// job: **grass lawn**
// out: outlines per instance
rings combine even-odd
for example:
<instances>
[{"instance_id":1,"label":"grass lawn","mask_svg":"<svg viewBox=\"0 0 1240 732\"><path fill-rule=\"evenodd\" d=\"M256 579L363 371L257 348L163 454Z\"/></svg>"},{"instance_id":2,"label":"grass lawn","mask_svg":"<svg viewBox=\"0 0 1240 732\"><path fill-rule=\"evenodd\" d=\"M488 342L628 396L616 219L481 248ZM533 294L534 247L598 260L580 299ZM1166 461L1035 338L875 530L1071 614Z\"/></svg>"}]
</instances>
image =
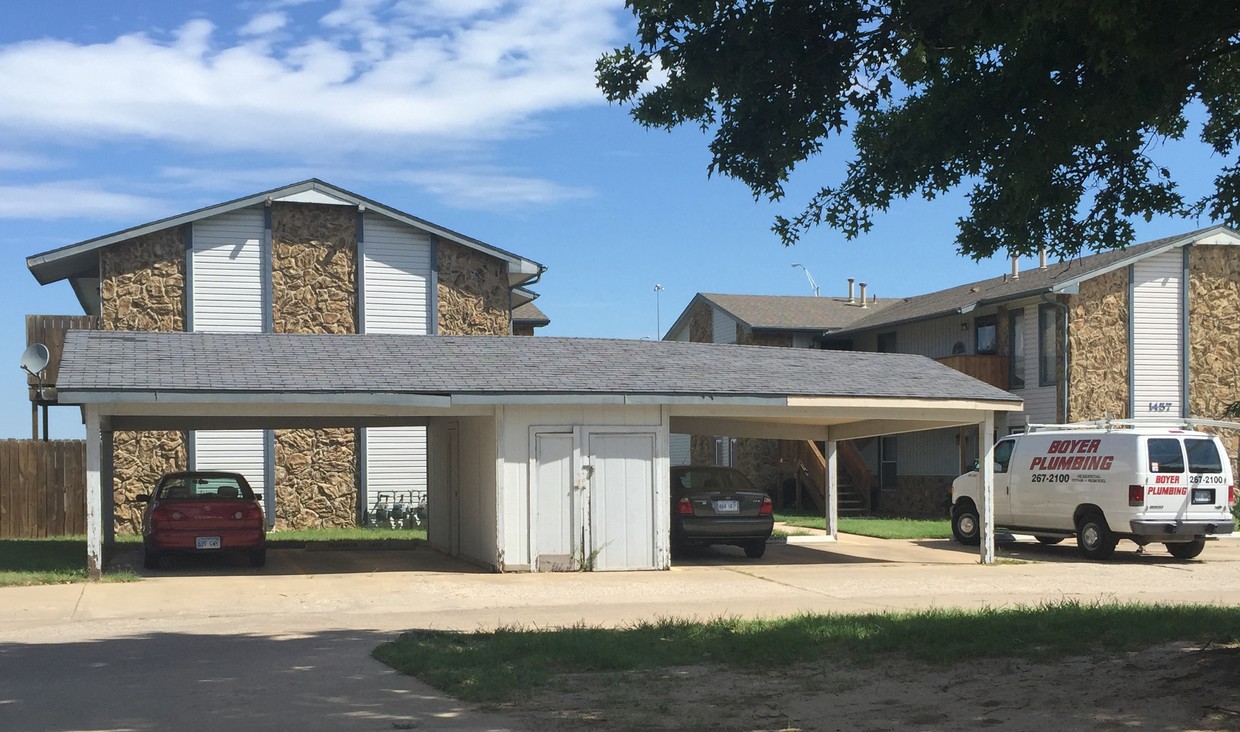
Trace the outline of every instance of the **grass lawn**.
<instances>
[{"instance_id":1,"label":"grass lawn","mask_svg":"<svg viewBox=\"0 0 1240 732\"><path fill-rule=\"evenodd\" d=\"M81 536L63 536L43 539L0 539L0 587L70 583L86 581L86 539ZM426 529L355 529L323 529L270 532L268 536L268 548L303 548L311 544L317 549L415 548L425 545ZM103 581L133 581L141 579L139 575L126 571L109 571L104 574ZM116 541L126 549L135 548L141 543L141 537L133 535L117 535Z\"/></svg>"},{"instance_id":2,"label":"grass lawn","mask_svg":"<svg viewBox=\"0 0 1240 732\"><path fill-rule=\"evenodd\" d=\"M490 632L411 631L374 649L374 658L462 699L493 704L525 696L562 674L633 671L708 663L758 670L823 657L863 662L901 656L935 664L973 658L994 657L1045 660L1094 651L1112 654L1172 641L1233 642L1240 639L1240 607L1200 606L1153 606L1134 604L1085 605L1066 601L1055 605L970 611L934 610L903 614L831 614L760 620L717 619L705 622L662 620L619 629L577 627L555 630L511 628Z\"/></svg>"},{"instance_id":3,"label":"grass lawn","mask_svg":"<svg viewBox=\"0 0 1240 732\"><path fill-rule=\"evenodd\" d=\"M869 517L840 517L838 523L839 531L847 533L886 539L942 539L951 537L950 519L916 519ZM776 513L775 519L790 526L825 529L825 518L818 515L796 513L792 514Z\"/></svg>"}]
</instances>

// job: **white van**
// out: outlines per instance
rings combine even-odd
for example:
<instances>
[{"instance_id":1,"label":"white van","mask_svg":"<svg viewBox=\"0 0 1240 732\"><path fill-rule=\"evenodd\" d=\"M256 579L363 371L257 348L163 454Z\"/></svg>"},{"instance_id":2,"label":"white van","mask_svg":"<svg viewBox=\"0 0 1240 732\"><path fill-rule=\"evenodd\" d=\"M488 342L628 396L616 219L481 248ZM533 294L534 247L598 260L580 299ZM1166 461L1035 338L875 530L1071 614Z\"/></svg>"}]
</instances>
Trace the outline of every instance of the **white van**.
<instances>
[{"instance_id":1,"label":"white van","mask_svg":"<svg viewBox=\"0 0 1240 732\"><path fill-rule=\"evenodd\" d=\"M994 524L1015 533L1033 534L1041 543L1053 544L1075 535L1081 554L1090 559L1109 558L1120 539L1129 539L1141 546L1161 541L1173 556L1187 560L1202 552L1206 537L1232 533L1234 525L1231 509L1236 497L1230 462L1219 438L1206 433L1179 429L1136 427L1129 429L1055 429L1008 436L995 443ZM976 470L956 478L952 485L952 529L954 538L965 545L979 544L980 473Z\"/></svg>"}]
</instances>

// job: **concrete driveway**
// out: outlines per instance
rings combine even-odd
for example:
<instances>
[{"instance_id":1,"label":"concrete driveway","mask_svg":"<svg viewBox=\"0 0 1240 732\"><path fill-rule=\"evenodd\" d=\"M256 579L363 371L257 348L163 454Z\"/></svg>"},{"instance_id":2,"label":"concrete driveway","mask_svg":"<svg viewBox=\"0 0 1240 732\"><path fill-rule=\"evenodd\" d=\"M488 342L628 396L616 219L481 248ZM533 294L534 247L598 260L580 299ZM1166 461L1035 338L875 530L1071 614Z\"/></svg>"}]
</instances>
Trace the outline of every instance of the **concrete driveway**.
<instances>
[{"instance_id":1,"label":"concrete driveway","mask_svg":"<svg viewBox=\"0 0 1240 732\"><path fill-rule=\"evenodd\" d=\"M134 583L104 583L0 589L0 730L306 729L310 730L507 729L506 719L467 708L369 658L372 647L407 628L474 629L509 625L622 624L658 617L770 616L804 612L888 611L932 607L995 607L1063 600L1240 603L1240 541L1210 542L1200 560L1176 561L1158 547L1139 555L1125 542L1111 562L1080 561L1070 543L1050 548L1029 542L1000 546L998 565L980 566L975 552L946 541L900 542L845 536L839 543L772 545L763 560L749 560L738 550L720 548L689 555L668 572L494 575L428 550L321 552L273 549L263 570L217 562L187 562Z\"/></svg>"}]
</instances>

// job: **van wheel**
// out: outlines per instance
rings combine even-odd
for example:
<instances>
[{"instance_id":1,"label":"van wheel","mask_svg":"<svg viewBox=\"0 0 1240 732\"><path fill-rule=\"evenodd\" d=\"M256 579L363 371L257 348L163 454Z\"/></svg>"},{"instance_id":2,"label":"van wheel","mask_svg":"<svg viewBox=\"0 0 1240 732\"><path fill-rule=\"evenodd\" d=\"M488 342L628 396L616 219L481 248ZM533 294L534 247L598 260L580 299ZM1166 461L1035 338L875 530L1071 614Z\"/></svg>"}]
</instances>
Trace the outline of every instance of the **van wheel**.
<instances>
[{"instance_id":1,"label":"van wheel","mask_svg":"<svg viewBox=\"0 0 1240 732\"><path fill-rule=\"evenodd\" d=\"M1113 554L1119 539L1111 532L1105 519L1099 511L1089 511L1081 516L1077 524L1077 535L1079 552L1086 558L1093 560L1103 560L1108 558Z\"/></svg>"},{"instance_id":2,"label":"van wheel","mask_svg":"<svg viewBox=\"0 0 1240 732\"><path fill-rule=\"evenodd\" d=\"M959 505L953 510L951 527L953 536L961 545L975 546L980 543L980 529L978 513L972 505L967 503Z\"/></svg>"},{"instance_id":3,"label":"van wheel","mask_svg":"<svg viewBox=\"0 0 1240 732\"><path fill-rule=\"evenodd\" d=\"M1060 543L1063 541L1063 537L1047 536L1038 536L1036 538L1038 542L1044 545L1055 545Z\"/></svg>"},{"instance_id":4,"label":"van wheel","mask_svg":"<svg viewBox=\"0 0 1240 732\"><path fill-rule=\"evenodd\" d=\"M1204 537L1197 537L1192 542L1174 543L1169 543L1165 544L1168 551L1172 556L1178 559L1192 559L1198 556L1203 550L1205 545L1205 541Z\"/></svg>"}]
</instances>

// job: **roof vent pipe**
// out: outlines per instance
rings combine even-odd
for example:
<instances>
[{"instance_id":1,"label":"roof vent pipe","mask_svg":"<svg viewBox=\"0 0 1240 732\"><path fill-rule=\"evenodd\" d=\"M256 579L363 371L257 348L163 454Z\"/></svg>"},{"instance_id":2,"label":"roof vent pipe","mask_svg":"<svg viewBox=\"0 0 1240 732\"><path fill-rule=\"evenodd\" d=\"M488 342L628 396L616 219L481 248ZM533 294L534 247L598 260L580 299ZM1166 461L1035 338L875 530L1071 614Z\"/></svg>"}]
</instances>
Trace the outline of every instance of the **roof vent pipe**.
<instances>
[{"instance_id":1,"label":"roof vent pipe","mask_svg":"<svg viewBox=\"0 0 1240 732\"><path fill-rule=\"evenodd\" d=\"M848 304L855 304L854 288L855 278L847 278L848 286Z\"/></svg>"},{"instance_id":2,"label":"roof vent pipe","mask_svg":"<svg viewBox=\"0 0 1240 732\"><path fill-rule=\"evenodd\" d=\"M1047 255L1046 246L1039 247L1039 270L1047 270Z\"/></svg>"},{"instance_id":3,"label":"roof vent pipe","mask_svg":"<svg viewBox=\"0 0 1240 732\"><path fill-rule=\"evenodd\" d=\"M1019 279L1018 256L1012 254L1011 259L1011 274L1010 279L1014 281L1015 280Z\"/></svg>"},{"instance_id":4,"label":"roof vent pipe","mask_svg":"<svg viewBox=\"0 0 1240 732\"><path fill-rule=\"evenodd\" d=\"M867 298L866 294L867 284L868 283L862 282L859 284L860 290L860 307L865 308L867 307Z\"/></svg>"}]
</instances>

